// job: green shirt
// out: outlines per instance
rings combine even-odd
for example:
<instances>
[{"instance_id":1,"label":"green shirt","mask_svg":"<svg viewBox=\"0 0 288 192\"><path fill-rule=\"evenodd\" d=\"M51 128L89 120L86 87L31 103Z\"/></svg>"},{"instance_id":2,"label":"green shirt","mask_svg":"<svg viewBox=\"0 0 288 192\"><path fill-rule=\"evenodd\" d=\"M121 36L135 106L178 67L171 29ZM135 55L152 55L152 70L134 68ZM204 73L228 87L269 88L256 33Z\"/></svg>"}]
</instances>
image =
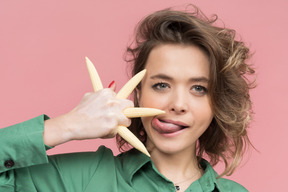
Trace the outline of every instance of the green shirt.
<instances>
[{"instance_id":1,"label":"green shirt","mask_svg":"<svg viewBox=\"0 0 288 192\"><path fill-rule=\"evenodd\" d=\"M46 150L50 148L44 145L43 140L43 136L44 120L49 117L43 115L33 119L0 130L0 192L34 192L38 191L43 192L94 192L98 191L103 192L133 192L137 191L142 192L162 192L175 191L174 184L157 171L150 158L134 149L124 153L114 156L111 150L102 146L95 152L87 152L46 156ZM239 184L230 180L221 178L217 179L217 174L208 162L203 159L202 164L205 173L201 178L191 184L186 191L201 192L207 192L216 191L225 192L234 191L241 192L247 190Z\"/></svg>"}]
</instances>

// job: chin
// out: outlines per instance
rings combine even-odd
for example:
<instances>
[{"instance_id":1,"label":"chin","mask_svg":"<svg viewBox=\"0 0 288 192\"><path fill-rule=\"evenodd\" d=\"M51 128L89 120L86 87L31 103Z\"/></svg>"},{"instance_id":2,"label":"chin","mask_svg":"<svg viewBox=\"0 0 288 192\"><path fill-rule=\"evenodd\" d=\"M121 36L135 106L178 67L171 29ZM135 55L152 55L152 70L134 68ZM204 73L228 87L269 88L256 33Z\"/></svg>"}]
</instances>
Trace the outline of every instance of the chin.
<instances>
[{"instance_id":1,"label":"chin","mask_svg":"<svg viewBox=\"0 0 288 192\"><path fill-rule=\"evenodd\" d=\"M150 153L151 151L151 155L153 155L153 153L161 153L166 155L170 155L177 154L183 152L187 153L187 150L192 151L190 152L194 151L194 145L186 146L181 145L179 142L163 141L159 141L155 143L151 143L147 144L147 146Z\"/></svg>"}]
</instances>

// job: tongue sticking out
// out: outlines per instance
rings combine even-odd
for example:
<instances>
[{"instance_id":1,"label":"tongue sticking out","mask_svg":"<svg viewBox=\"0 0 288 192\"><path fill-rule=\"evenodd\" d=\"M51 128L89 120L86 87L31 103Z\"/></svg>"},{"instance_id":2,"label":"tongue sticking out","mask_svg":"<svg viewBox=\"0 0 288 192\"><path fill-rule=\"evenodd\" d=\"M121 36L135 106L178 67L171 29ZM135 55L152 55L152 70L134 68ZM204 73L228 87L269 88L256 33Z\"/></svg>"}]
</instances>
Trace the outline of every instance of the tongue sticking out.
<instances>
[{"instance_id":1,"label":"tongue sticking out","mask_svg":"<svg viewBox=\"0 0 288 192\"><path fill-rule=\"evenodd\" d=\"M184 128L186 128L182 126L177 124L176 124L163 121L160 120L156 118L155 117L152 121L152 125L154 129L161 133L173 133L178 131Z\"/></svg>"}]
</instances>

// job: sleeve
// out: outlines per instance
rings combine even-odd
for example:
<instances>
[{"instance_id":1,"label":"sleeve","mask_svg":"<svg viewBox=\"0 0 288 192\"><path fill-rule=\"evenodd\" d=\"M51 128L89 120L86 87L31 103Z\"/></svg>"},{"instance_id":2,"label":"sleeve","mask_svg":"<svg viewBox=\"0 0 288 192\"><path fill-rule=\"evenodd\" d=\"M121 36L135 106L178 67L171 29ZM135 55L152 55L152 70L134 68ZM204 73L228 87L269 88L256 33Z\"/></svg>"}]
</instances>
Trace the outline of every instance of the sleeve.
<instances>
[{"instance_id":1,"label":"sleeve","mask_svg":"<svg viewBox=\"0 0 288 192\"><path fill-rule=\"evenodd\" d=\"M45 120L50 118L46 115L42 115L37 117L21 123L4 128L0 129L0 187L0 191L10 192L19 191L24 191L22 190L16 190L17 186L16 177L21 176L27 177L27 181L25 185L29 186L33 186L29 177L30 176L28 170L24 173L23 170L18 173L17 170L24 167L28 167L34 165L48 163L48 159L46 153L46 148L49 149L50 147L44 145L43 139L44 121ZM36 191L35 187L29 187L28 190L31 191Z\"/></svg>"},{"instance_id":2,"label":"sleeve","mask_svg":"<svg viewBox=\"0 0 288 192\"><path fill-rule=\"evenodd\" d=\"M48 159L46 153L46 148L48 149L49 147L44 145L43 139L44 121L45 120L50 118L46 115L42 115L37 117L21 123L8 127L0 129L0 173L5 172L10 170L33 165L47 163Z\"/></svg>"},{"instance_id":3,"label":"sleeve","mask_svg":"<svg viewBox=\"0 0 288 192\"><path fill-rule=\"evenodd\" d=\"M104 151L99 149L97 152L90 152L70 154L64 154L52 156L47 156L46 151L50 147L45 145L43 141L44 120L50 118L46 115L42 115L32 119L6 128L0 129L0 191L11 192L17 191L22 192L35 192L40 191L44 192L59 191L79 192L83 191L93 174L95 174L97 167L102 158Z\"/></svg>"}]
</instances>

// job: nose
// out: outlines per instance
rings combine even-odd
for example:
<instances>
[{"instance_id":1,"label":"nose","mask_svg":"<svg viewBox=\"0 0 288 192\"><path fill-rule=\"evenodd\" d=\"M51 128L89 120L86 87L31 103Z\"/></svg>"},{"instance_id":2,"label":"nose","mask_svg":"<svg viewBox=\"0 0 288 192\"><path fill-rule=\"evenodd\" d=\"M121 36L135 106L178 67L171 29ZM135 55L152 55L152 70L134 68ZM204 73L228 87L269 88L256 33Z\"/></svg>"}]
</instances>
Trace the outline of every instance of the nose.
<instances>
[{"instance_id":1,"label":"nose","mask_svg":"<svg viewBox=\"0 0 288 192\"><path fill-rule=\"evenodd\" d=\"M188 99L186 95L183 91L178 91L180 90L176 91L171 95L170 102L170 104L169 111L174 113L177 114L185 114L188 110Z\"/></svg>"}]
</instances>

